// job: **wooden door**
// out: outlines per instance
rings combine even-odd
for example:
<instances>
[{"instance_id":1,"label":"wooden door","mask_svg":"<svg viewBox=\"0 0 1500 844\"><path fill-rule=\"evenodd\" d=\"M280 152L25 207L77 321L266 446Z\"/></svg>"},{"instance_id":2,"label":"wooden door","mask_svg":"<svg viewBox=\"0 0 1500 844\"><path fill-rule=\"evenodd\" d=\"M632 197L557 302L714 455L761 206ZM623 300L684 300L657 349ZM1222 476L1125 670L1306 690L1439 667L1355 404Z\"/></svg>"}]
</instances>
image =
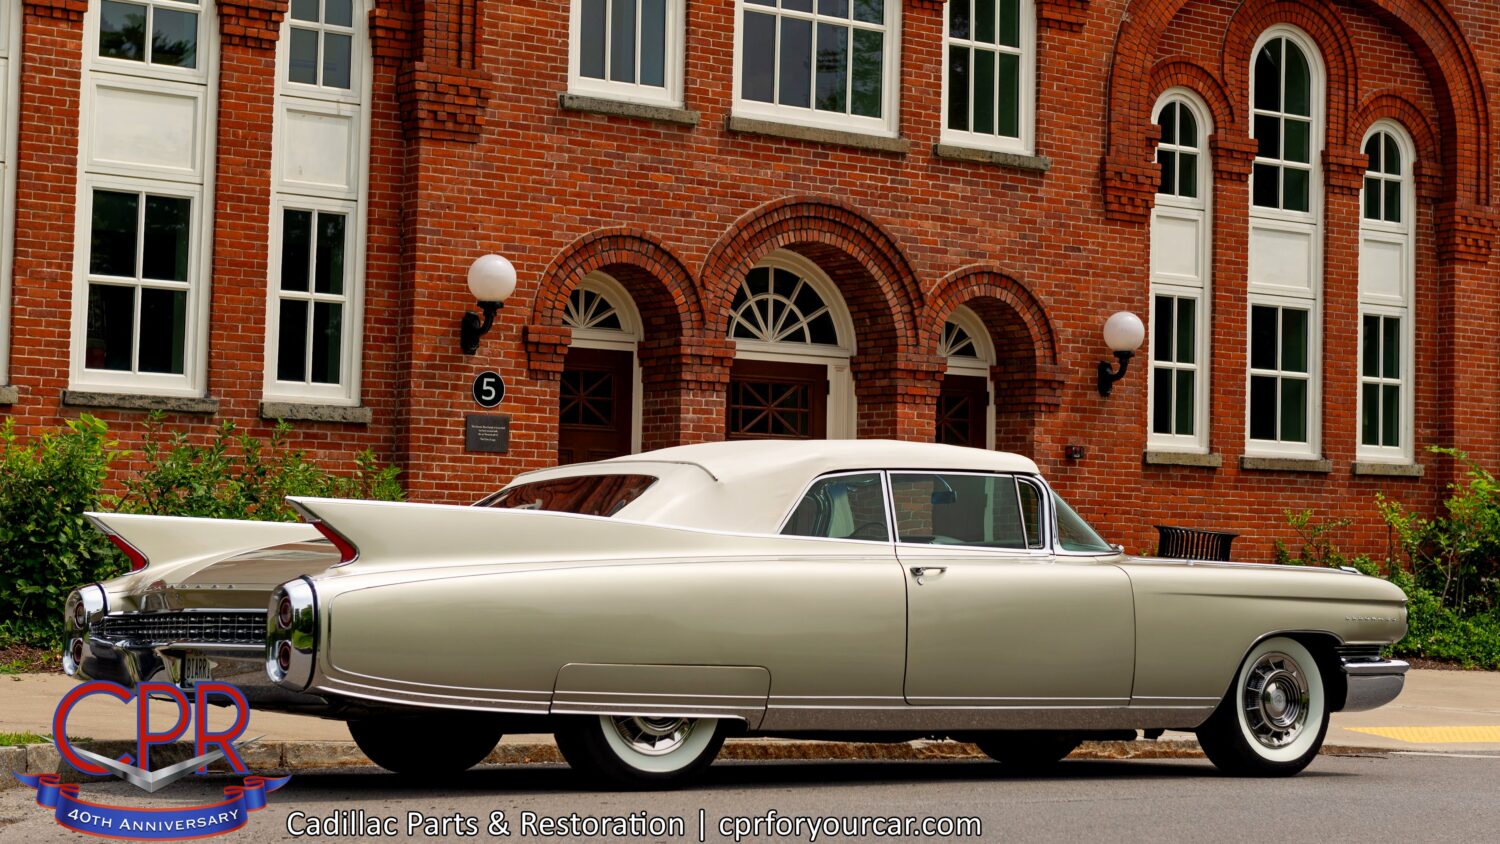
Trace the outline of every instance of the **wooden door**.
<instances>
[{"instance_id":1,"label":"wooden door","mask_svg":"<svg viewBox=\"0 0 1500 844\"><path fill-rule=\"evenodd\" d=\"M989 397L988 382L984 377L948 374L944 377L937 407L936 435L938 443L987 448L986 420Z\"/></svg>"},{"instance_id":2,"label":"wooden door","mask_svg":"<svg viewBox=\"0 0 1500 844\"><path fill-rule=\"evenodd\" d=\"M821 439L826 437L828 386L827 366L763 361L736 360L733 365L727 405L726 438L732 440L759 439Z\"/></svg>"},{"instance_id":3,"label":"wooden door","mask_svg":"<svg viewBox=\"0 0 1500 844\"><path fill-rule=\"evenodd\" d=\"M563 464L606 459L630 453L633 412L633 354L629 351L571 348L566 357L560 385L558 463Z\"/></svg>"}]
</instances>

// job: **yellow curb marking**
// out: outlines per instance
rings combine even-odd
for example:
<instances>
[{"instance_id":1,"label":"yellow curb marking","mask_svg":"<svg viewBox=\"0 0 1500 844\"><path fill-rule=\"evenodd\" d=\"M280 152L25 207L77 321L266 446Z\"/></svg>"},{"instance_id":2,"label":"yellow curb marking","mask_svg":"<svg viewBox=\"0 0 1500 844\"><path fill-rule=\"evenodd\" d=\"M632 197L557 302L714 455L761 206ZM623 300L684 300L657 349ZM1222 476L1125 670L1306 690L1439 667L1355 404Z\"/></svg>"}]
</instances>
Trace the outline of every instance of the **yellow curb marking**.
<instances>
[{"instance_id":1,"label":"yellow curb marking","mask_svg":"<svg viewBox=\"0 0 1500 844\"><path fill-rule=\"evenodd\" d=\"M1500 743L1500 726L1437 726L1435 727L1348 727L1350 731L1359 732L1412 743L1434 744L1447 743L1482 743L1491 742Z\"/></svg>"}]
</instances>

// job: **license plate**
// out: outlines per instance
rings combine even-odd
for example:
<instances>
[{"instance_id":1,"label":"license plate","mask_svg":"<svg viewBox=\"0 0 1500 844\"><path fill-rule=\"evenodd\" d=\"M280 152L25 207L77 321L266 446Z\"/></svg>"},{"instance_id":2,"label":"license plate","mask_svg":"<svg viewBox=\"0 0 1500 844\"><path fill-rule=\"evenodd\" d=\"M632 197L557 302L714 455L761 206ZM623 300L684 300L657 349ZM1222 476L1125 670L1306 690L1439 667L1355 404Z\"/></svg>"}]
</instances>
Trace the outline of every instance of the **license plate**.
<instances>
[{"instance_id":1,"label":"license plate","mask_svg":"<svg viewBox=\"0 0 1500 844\"><path fill-rule=\"evenodd\" d=\"M182 666L182 686L191 686L198 682L211 680L211 665L209 659L203 656L188 656L183 659Z\"/></svg>"}]
</instances>

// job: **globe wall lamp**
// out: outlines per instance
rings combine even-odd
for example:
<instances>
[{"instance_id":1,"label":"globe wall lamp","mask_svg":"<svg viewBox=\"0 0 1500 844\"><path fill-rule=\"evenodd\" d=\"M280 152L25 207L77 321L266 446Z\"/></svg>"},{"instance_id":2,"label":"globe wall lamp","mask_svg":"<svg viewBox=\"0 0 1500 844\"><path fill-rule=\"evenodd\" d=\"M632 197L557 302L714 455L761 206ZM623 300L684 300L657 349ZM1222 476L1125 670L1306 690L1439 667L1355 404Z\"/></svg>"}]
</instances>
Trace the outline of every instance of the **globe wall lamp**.
<instances>
[{"instance_id":1,"label":"globe wall lamp","mask_svg":"<svg viewBox=\"0 0 1500 844\"><path fill-rule=\"evenodd\" d=\"M514 267L507 259L499 255L489 254L476 259L468 269L467 282L470 290L483 312L483 317L471 311L465 313L461 322L461 348L464 354L473 355L477 353L482 337L490 331L493 326L496 313L515 289L517 277Z\"/></svg>"},{"instance_id":2,"label":"globe wall lamp","mask_svg":"<svg viewBox=\"0 0 1500 844\"><path fill-rule=\"evenodd\" d=\"M1129 312L1116 312L1106 322L1103 329L1104 339L1118 361L1118 370L1113 369L1110 363L1101 360L1098 365L1098 391L1101 396L1108 397L1111 393L1114 383L1125 377L1130 360L1145 338L1145 328L1140 318Z\"/></svg>"}]
</instances>

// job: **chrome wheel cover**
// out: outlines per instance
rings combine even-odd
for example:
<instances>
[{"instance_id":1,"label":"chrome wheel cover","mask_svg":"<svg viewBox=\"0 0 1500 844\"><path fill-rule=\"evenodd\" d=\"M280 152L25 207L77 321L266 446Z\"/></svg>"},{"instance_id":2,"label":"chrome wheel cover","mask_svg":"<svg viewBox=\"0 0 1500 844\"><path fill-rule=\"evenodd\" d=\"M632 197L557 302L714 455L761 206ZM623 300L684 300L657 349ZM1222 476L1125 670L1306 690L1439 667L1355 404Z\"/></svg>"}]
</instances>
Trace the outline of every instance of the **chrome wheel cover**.
<instances>
[{"instance_id":1,"label":"chrome wheel cover","mask_svg":"<svg viewBox=\"0 0 1500 844\"><path fill-rule=\"evenodd\" d=\"M1282 748L1294 742L1306 727L1311 707L1308 681L1300 665L1289 654L1270 652L1261 656L1246 674L1243 691L1243 716L1250 732L1259 743L1269 748Z\"/></svg>"},{"instance_id":2,"label":"chrome wheel cover","mask_svg":"<svg viewBox=\"0 0 1500 844\"><path fill-rule=\"evenodd\" d=\"M657 718L638 716L610 717L610 723L617 734L632 751L649 756L665 756L679 749L693 733L699 723L699 719L673 718Z\"/></svg>"}]
</instances>

